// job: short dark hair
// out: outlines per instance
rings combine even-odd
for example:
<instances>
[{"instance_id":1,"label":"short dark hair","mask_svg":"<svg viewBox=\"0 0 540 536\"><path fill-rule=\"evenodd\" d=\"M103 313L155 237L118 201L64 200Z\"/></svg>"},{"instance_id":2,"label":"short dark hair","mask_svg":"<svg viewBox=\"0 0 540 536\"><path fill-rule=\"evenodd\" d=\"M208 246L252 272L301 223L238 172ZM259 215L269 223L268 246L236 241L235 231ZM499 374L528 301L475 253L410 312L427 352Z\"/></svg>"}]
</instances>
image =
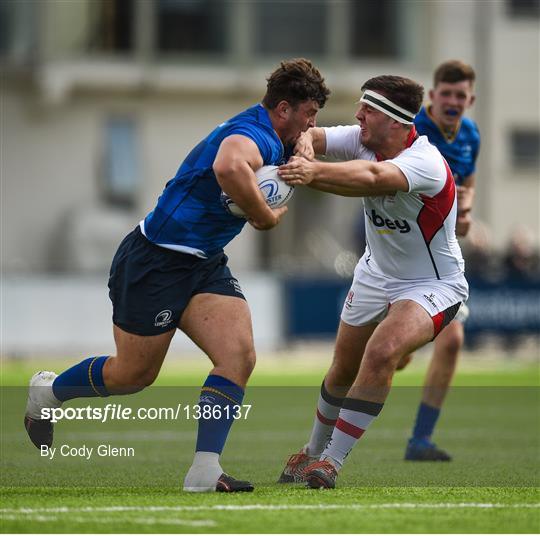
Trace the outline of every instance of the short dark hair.
<instances>
[{"instance_id":1,"label":"short dark hair","mask_svg":"<svg viewBox=\"0 0 540 536\"><path fill-rule=\"evenodd\" d=\"M422 105L424 92L423 86L412 80L404 77L392 75L382 75L370 79L362 86L361 90L372 90L381 94L389 99L395 104L414 114L418 113Z\"/></svg>"},{"instance_id":2,"label":"short dark hair","mask_svg":"<svg viewBox=\"0 0 540 536\"><path fill-rule=\"evenodd\" d=\"M269 109L274 109L280 101L285 100L295 107L301 102L309 100L313 100L318 103L320 108L324 107L330 91L326 86L323 78L320 73L312 64L309 60L302 58L298 58L281 62L280 66L267 78L267 90L262 102Z\"/></svg>"},{"instance_id":3,"label":"short dark hair","mask_svg":"<svg viewBox=\"0 0 540 536\"><path fill-rule=\"evenodd\" d=\"M453 83L465 81L470 81L471 85L473 85L475 80L475 72L471 66L459 60L450 60L439 65L435 71L433 83L435 88L438 83L444 82L449 83Z\"/></svg>"}]
</instances>

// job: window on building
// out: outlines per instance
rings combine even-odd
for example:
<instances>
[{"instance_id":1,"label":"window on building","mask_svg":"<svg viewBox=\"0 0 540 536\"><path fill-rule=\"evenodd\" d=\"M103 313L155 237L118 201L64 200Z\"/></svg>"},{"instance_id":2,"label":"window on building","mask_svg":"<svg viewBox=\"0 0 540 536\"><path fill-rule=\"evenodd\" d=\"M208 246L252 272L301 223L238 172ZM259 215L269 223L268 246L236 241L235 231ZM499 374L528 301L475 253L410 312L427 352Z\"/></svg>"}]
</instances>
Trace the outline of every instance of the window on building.
<instances>
[{"instance_id":1,"label":"window on building","mask_svg":"<svg viewBox=\"0 0 540 536\"><path fill-rule=\"evenodd\" d=\"M90 16L89 50L101 52L126 53L144 49L159 56L171 54L221 56L238 53L244 56L295 57L302 56L317 59L341 57L362 58L384 58L397 56L400 34L397 22L403 9L402 0L195 0L93 0L89 2ZM232 35L233 28L250 28L248 34L239 39ZM244 2L243 9L238 8L240 2ZM243 17L238 25L237 17Z\"/></svg>"},{"instance_id":2,"label":"window on building","mask_svg":"<svg viewBox=\"0 0 540 536\"><path fill-rule=\"evenodd\" d=\"M134 0L95 0L90 4L92 18L92 28L90 32L90 41L89 46L90 50L96 50L104 52L129 52L133 51L135 44L135 24L136 6Z\"/></svg>"},{"instance_id":3,"label":"window on building","mask_svg":"<svg viewBox=\"0 0 540 536\"><path fill-rule=\"evenodd\" d=\"M6 2L0 2L0 52L3 56L7 53L10 47L10 42L12 38L13 22L13 4Z\"/></svg>"},{"instance_id":4,"label":"window on building","mask_svg":"<svg viewBox=\"0 0 540 536\"><path fill-rule=\"evenodd\" d=\"M293 2L269 0L260 0L254 4L255 49L259 55L307 56L324 54L327 40L327 16L328 2L321 0L305 0L301 2Z\"/></svg>"},{"instance_id":5,"label":"window on building","mask_svg":"<svg viewBox=\"0 0 540 536\"><path fill-rule=\"evenodd\" d=\"M39 13L35 5L30 2L8 2L0 0L0 56L4 60L16 63L24 63L32 59L32 54L36 52L37 48L37 16Z\"/></svg>"},{"instance_id":6,"label":"window on building","mask_svg":"<svg viewBox=\"0 0 540 536\"><path fill-rule=\"evenodd\" d=\"M360 2L354 1L350 3L350 44L349 51L352 56L357 58L366 57L392 57L397 55L398 47L397 17L399 13L399 6L397 0L364 0Z\"/></svg>"},{"instance_id":7,"label":"window on building","mask_svg":"<svg viewBox=\"0 0 540 536\"><path fill-rule=\"evenodd\" d=\"M511 131L511 154L512 166L520 170L538 170L540 167L540 130L532 128L528 129L517 128Z\"/></svg>"},{"instance_id":8,"label":"window on building","mask_svg":"<svg viewBox=\"0 0 540 536\"><path fill-rule=\"evenodd\" d=\"M163 52L180 52L187 53L194 52L219 53L224 51L226 46L226 18L228 3L221 0L157 0L157 48Z\"/></svg>"},{"instance_id":9,"label":"window on building","mask_svg":"<svg viewBox=\"0 0 540 536\"><path fill-rule=\"evenodd\" d=\"M540 0L507 0L506 4L507 8L507 12L509 16L517 18L540 18Z\"/></svg>"},{"instance_id":10,"label":"window on building","mask_svg":"<svg viewBox=\"0 0 540 536\"><path fill-rule=\"evenodd\" d=\"M109 118L105 125L105 154L102 178L102 188L105 200L109 204L117 206L130 207L135 206L140 176L136 135L136 123L134 118L118 116Z\"/></svg>"}]
</instances>

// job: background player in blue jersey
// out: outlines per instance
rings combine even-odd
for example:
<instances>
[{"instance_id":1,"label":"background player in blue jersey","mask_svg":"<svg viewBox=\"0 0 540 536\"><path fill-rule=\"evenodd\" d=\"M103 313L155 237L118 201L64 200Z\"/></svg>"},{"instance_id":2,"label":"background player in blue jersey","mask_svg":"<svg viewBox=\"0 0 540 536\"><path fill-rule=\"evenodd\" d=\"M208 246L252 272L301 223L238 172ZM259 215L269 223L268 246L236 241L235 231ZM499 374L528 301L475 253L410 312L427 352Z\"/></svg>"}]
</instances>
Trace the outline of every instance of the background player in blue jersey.
<instances>
[{"instance_id":1,"label":"background player in blue jersey","mask_svg":"<svg viewBox=\"0 0 540 536\"><path fill-rule=\"evenodd\" d=\"M270 210L257 186L254 170L266 165L278 165L286 161L300 133L315 125L317 111L324 106L329 93L319 72L307 59L284 61L267 79L267 91L262 102L221 124L194 148L183 161L175 177L168 182L155 208L121 243L112 263L109 282L110 295L113 305L113 328L117 355L90 357L59 375L49 372L38 372L31 380L24 426L36 447L52 444L53 428L51 421L42 419L41 408L57 407L69 399L134 393L152 384L158 374L176 329L182 329L208 356L214 365L201 391L200 404L209 408L210 419L200 419L194 461L184 481L185 491L252 491L250 482L239 481L224 473L218 461L235 415L235 406L241 405L246 384L255 364L255 357L250 312L237 280L231 275L223 249L247 222L259 230L270 229L278 224L287 207ZM223 189L244 212L248 218L237 218L226 211L219 199Z\"/></svg>"},{"instance_id":2,"label":"background player in blue jersey","mask_svg":"<svg viewBox=\"0 0 540 536\"><path fill-rule=\"evenodd\" d=\"M476 124L471 119L464 117L465 111L473 105L475 98L473 91L475 73L471 66L455 59L441 64L434 73L434 85L429 94L431 102L427 107L423 107L415 119L415 125L419 134L426 135L432 144L436 146L445 158L451 168L457 187L458 212L456 227L456 234L463 237L469 232L474 194L475 167L480 145L480 135ZM451 457L432 442L431 438L445 398L453 377L464 338L463 324L468 315L467 308L463 305L453 321L441 333L434 341L434 352L426 375L421 403L418 409L415 425L405 453L405 459L413 461L450 461ZM412 359L410 355L404 358L397 369L402 368Z\"/></svg>"}]
</instances>

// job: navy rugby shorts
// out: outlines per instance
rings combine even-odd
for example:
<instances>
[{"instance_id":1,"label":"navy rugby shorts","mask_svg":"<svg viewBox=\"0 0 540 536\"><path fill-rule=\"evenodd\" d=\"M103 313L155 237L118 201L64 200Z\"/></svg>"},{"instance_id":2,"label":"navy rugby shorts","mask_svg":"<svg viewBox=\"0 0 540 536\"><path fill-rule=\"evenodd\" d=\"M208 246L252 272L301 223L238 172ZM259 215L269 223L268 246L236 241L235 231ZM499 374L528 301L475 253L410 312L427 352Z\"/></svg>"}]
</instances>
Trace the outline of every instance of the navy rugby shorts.
<instances>
[{"instance_id":1,"label":"navy rugby shorts","mask_svg":"<svg viewBox=\"0 0 540 536\"><path fill-rule=\"evenodd\" d=\"M208 293L245 298L236 279L232 275L227 265L227 256L222 252L206 259L160 247L149 241L137 226L121 243L112 262L109 280L109 296L113 305L113 323L129 333L148 336L161 334L176 328L185 309L193 296L202 293Z\"/></svg>"}]
</instances>

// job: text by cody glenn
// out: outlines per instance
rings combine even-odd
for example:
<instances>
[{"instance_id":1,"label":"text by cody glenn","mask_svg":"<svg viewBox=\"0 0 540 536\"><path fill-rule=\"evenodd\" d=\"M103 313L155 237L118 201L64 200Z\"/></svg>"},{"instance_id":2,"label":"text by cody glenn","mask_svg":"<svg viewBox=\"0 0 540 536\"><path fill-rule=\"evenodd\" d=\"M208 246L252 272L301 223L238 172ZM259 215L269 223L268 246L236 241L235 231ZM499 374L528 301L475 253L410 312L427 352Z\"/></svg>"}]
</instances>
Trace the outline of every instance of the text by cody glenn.
<instances>
[{"instance_id":1,"label":"text by cody glenn","mask_svg":"<svg viewBox=\"0 0 540 536\"><path fill-rule=\"evenodd\" d=\"M109 444L101 444L95 447L90 447L86 445L78 446L72 446L65 444L58 447L48 447L45 445L41 445L40 452L41 457L45 457L50 460L57 458L55 457L68 458L68 457L89 460L95 456L103 458L106 457L135 457L135 449L132 447L116 447Z\"/></svg>"}]
</instances>

